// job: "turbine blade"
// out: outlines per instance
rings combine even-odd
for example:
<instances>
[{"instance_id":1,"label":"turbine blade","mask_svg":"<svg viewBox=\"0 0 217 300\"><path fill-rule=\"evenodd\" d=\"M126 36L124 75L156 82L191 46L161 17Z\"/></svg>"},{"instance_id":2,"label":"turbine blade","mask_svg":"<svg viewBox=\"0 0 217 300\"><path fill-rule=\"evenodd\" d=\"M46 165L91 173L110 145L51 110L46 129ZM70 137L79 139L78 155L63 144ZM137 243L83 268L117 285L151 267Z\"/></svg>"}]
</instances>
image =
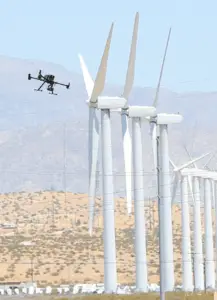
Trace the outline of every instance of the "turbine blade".
<instances>
[{"instance_id":1,"label":"turbine blade","mask_svg":"<svg viewBox=\"0 0 217 300\"><path fill-rule=\"evenodd\" d=\"M194 204L195 203L194 192L193 194L192 180L191 176L188 175L187 177L188 181L189 188L191 196L193 203Z\"/></svg>"},{"instance_id":2,"label":"turbine blade","mask_svg":"<svg viewBox=\"0 0 217 300\"><path fill-rule=\"evenodd\" d=\"M189 166L193 163L200 160L201 159L209 155L210 153L211 152L204 154L199 157L192 160L184 164L176 169L176 171L179 171Z\"/></svg>"},{"instance_id":3,"label":"turbine blade","mask_svg":"<svg viewBox=\"0 0 217 300\"><path fill-rule=\"evenodd\" d=\"M126 76L124 89L123 96L126 99L130 98L129 97L130 92L131 92L134 80L135 67L136 53L137 42L138 32L139 17L139 13L137 12L135 17L133 33L132 38L130 53L128 63L128 67Z\"/></svg>"},{"instance_id":4,"label":"turbine blade","mask_svg":"<svg viewBox=\"0 0 217 300\"><path fill-rule=\"evenodd\" d=\"M206 168L211 161L216 155L216 153L215 151L204 165L203 168Z\"/></svg>"},{"instance_id":5,"label":"turbine blade","mask_svg":"<svg viewBox=\"0 0 217 300\"><path fill-rule=\"evenodd\" d=\"M150 132L152 145L152 149L154 161L154 167L156 171L157 169L157 128L156 123L152 123L154 122L150 123Z\"/></svg>"},{"instance_id":6,"label":"turbine blade","mask_svg":"<svg viewBox=\"0 0 217 300\"><path fill-rule=\"evenodd\" d=\"M215 199L216 195L215 190L215 184L214 180L211 180L212 194L212 207L215 208Z\"/></svg>"},{"instance_id":7,"label":"turbine blade","mask_svg":"<svg viewBox=\"0 0 217 300\"><path fill-rule=\"evenodd\" d=\"M191 155L186 146L185 144L184 147L184 148L186 152L189 157L190 160L193 160ZM198 167L196 163L195 162L191 163L195 166L194 167L198 169Z\"/></svg>"},{"instance_id":8,"label":"turbine blade","mask_svg":"<svg viewBox=\"0 0 217 300\"><path fill-rule=\"evenodd\" d=\"M91 107L89 109L89 142L88 146L89 160L89 181L88 200L88 204L89 218L88 222L89 228L89 234L92 235L94 216L95 201L96 191L97 170L97 166L99 149L99 124L98 119L96 115L96 109Z\"/></svg>"},{"instance_id":9,"label":"turbine blade","mask_svg":"<svg viewBox=\"0 0 217 300\"><path fill-rule=\"evenodd\" d=\"M169 160L169 161L171 165L173 168L174 169L176 169L177 168L173 161L170 159Z\"/></svg>"},{"instance_id":10,"label":"turbine blade","mask_svg":"<svg viewBox=\"0 0 217 300\"><path fill-rule=\"evenodd\" d=\"M153 104L154 107L156 107L158 103L159 92L160 90L161 82L164 69L164 66L166 58L168 47L170 39L171 32L171 28L170 27L169 31L166 45L163 59L160 72L157 88L155 98Z\"/></svg>"},{"instance_id":11,"label":"turbine blade","mask_svg":"<svg viewBox=\"0 0 217 300\"><path fill-rule=\"evenodd\" d=\"M178 184L179 180L179 176L178 173L175 173L173 180L172 196L171 203L173 204L175 200L177 189Z\"/></svg>"},{"instance_id":12,"label":"turbine blade","mask_svg":"<svg viewBox=\"0 0 217 300\"><path fill-rule=\"evenodd\" d=\"M89 98L90 98L94 87L94 82L92 78L84 61L83 57L79 54L78 55L80 61L80 65L82 70L84 80L87 93Z\"/></svg>"},{"instance_id":13,"label":"turbine blade","mask_svg":"<svg viewBox=\"0 0 217 300\"><path fill-rule=\"evenodd\" d=\"M129 130L129 121L128 117L124 114L121 115L122 127L123 149L124 155L125 175L126 188L126 192L127 208L128 214L131 214L132 210L132 145L131 138Z\"/></svg>"},{"instance_id":14,"label":"turbine blade","mask_svg":"<svg viewBox=\"0 0 217 300\"><path fill-rule=\"evenodd\" d=\"M114 23L112 23L109 33L106 43L104 51L102 56L101 61L96 77L95 81L94 86L90 100L90 102L96 102L98 97L102 92L104 88L105 84L107 68L107 64L109 55L110 48L112 36L113 31Z\"/></svg>"}]
</instances>

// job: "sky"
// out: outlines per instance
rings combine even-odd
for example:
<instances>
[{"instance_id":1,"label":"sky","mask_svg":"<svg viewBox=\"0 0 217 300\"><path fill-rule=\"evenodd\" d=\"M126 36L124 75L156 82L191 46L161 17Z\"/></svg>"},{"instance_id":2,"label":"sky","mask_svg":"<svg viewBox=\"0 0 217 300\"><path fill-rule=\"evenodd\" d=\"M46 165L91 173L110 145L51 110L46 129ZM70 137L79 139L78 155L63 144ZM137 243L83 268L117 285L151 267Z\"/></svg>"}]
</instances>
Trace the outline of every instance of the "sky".
<instances>
[{"instance_id":1,"label":"sky","mask_svg":"<svg viewBox=\"0 0 217 300\"><path fill-rule=\"evenodd\" d=\"M33 59L61 64L70 71L81 73L78 58L78 53L82 54L93 77L95 76L111 23L115 22L114 32L108 66L107 81L112 84L124 84L135 13L139 11L140 15L139 34L136 65L135 86L146 87L156 87L163 54L169 29L172 25L171 38L162 83L163 87L177 92L200 91L217 91L217 0L135 0L131 1L121 0L76 0L39 0L35 1L27 0L0 0L0 31L1 41L0 54L15 57L27 59Z\"/></svg>"}]
</instances>

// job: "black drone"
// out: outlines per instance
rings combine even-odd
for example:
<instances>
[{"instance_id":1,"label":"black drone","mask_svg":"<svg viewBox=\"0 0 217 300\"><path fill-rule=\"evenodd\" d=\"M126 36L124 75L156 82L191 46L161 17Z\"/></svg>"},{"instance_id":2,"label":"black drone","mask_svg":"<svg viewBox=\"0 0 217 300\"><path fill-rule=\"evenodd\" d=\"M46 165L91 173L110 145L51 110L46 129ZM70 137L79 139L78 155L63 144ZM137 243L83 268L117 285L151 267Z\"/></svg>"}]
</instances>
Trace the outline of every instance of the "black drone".
<instances>
[{"instance_id":1,"label":"black drone","mask_svg":"<svg viewBox=\"0 0 217 300\"><path fill-rule=\"evenodd\" d=\"M47 90L49 91L49 94L56 95L58 94L54 93L54 85L58 85L65 86L68 90L70 86L70 83L66 84L60 83L55 81L55 76L50 74L42 76L41 71L40 69L37 77L32 77L31 74L28 74L28 80L34 79L37 80L42 81L42 83L39 87L38 89L33 89L36 91L42 91L42 86L43 88L44 84L48 84Z\"/></svg>"}]
</instances>

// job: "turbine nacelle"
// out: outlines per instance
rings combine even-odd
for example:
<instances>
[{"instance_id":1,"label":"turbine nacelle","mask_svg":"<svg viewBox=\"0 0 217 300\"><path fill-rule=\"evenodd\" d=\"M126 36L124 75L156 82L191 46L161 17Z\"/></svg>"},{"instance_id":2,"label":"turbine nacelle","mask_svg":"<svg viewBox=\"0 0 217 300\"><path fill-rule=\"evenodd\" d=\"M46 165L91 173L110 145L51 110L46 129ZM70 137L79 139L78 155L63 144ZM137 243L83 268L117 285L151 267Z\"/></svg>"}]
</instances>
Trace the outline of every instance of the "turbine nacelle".
<instances>
[{"instance_id":1,"label":"turbine nacelle","mask_svg":"<svg viewBox=\"0 0 217 300\"><path fill-rule=\"evenodd\" d=\"M152 117L156 115L156 108L152 106L129 106L129 108L127 110L127 115L131 118L137 117L139 118L143 118Z\"/></svg>"},{"instance_id":2,"label":"turbine nacelle","mask_svg":"<svg viewBox=\"0 0 217 300\"><path fill-rule=\"evenodd\" d=\"M152 116L147 116L146 118L149 123L154 123L158 125L162 125L177 124L182 122L183 120L183 116L179 114L175 114L159 113L159 114Z\"/></svg>"},{"instance_id":3,"label":"turbine nacelle","mask_svg":"<svg viewBox=\"0 0 217 300\"><path fill-rule=\"evenodd\" d=\"M217 176L216 172L207 171L205 170L193 168L191 169L184 168L186 169L181 170L182 177L183 176L189 176L196 177L200 177L204 179L210 179L217 180Z\"/></svg>"},{"instance_id":4,"label":"turbine nacelle","mask_svg":"<svg viewBox=\"0 0 217 300\"><path fill-rule=\"evenodd\" d=\"M195 177L200 177L201 175L207 173L205 172L202 170L201 170L194 168L186 168L188 167L181 169L180 172L181 176L189 176L193 177L197 176ZM174 171L175 173L175 168Z\"/></svg>"},{"instance_id":5,"label":"turbine nacelle","mask_svg":"<svg viewBox=\"0 0 217 300\"><path fill-rule=\"evenodd\" d=\"M182 122L183 120L183 116L179 114L172 114L161 113L157 114L156 118L156 122L158 125L162 125L177 124Z\"/></svg>"},{"instance_id":6,"label":"turbine nacelle","mask_svg":"<svg viewBox=\"0 0 217 300\"><path fill-rule=\"evenodd\" d=\"M103 96L99 96L96 102L90 101L88 99L88 104L91 108L92 107L99 109L108 109L115 110L115 111L123 108L126 107L127 101L125 98L121 97L115 97Z\"/></svg>"}]
</instances>

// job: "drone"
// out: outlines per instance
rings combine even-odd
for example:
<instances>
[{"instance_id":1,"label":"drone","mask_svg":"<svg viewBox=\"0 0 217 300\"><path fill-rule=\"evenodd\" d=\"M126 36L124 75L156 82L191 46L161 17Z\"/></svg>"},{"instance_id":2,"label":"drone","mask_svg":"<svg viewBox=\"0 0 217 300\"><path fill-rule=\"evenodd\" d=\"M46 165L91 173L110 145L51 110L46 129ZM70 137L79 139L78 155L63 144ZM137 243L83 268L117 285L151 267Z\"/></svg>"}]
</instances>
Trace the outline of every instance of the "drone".
<instances>
[{"instance_id":1,"label":"drone","mask_svg":"<svg viewBox=\"0 0 217 300\"><path fill-rule=\"evenodd\" d=\"M68 90L70 86L70 83L66 84L65 84L55 81L55 76L50 74L44 75L42 75L42 71L40 69L37 77L30 76L32 75L30 74L28 74L28 80L34 79L37 80L41 81L42 83L39 87L38 89L33 89L36 91L42 91L42 86L43 88L44 84L48 84L47 89L49 92L49 94L56 95L58 94L54 93L54 85L58 85L65 86Z\"/></svg>"}]
</instances>

